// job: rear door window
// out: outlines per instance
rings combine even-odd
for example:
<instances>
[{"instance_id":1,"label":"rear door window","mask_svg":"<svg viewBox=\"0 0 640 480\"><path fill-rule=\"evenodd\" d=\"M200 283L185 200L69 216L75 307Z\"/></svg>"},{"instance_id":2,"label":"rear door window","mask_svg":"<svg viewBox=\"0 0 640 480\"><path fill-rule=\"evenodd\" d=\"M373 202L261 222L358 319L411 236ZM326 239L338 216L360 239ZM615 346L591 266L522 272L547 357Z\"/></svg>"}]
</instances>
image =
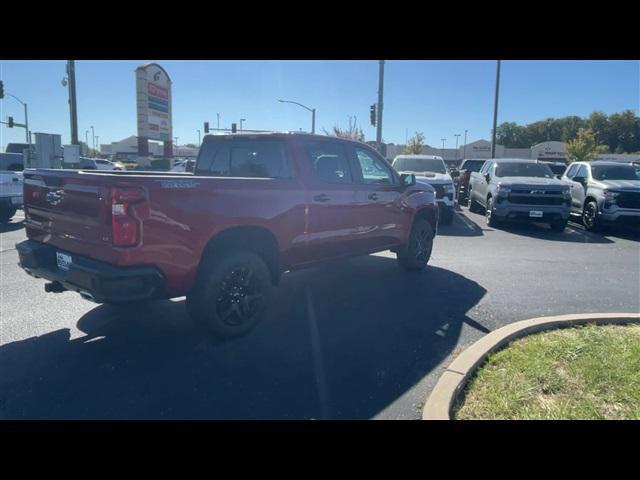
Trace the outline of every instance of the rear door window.
<instances>
[{"instance_id":1,"label":"rear door window","mask_svg":"<svg viewBox=\"0 0 640 480\"><path fill-rule=\"evenodd\" d=\"M329 142L316 142L318 143L308 145L306 149L309 156L310 166L312 175L321 180L328 183L353 183L353 177L351 173L345 146L340 144Z\"/></svg>"},{"instance_id":2,"label":"rear door window","mask_svg":"<svg viewBox=\"0 0 640 480\"><path fill-rule=\"evenodd\" d=\"M252 140L226 141L208 142L204 144L197 165L196 174L225 177L260 178L293 178L284 142L272 140Z\"/></svg>"}]
</instances>

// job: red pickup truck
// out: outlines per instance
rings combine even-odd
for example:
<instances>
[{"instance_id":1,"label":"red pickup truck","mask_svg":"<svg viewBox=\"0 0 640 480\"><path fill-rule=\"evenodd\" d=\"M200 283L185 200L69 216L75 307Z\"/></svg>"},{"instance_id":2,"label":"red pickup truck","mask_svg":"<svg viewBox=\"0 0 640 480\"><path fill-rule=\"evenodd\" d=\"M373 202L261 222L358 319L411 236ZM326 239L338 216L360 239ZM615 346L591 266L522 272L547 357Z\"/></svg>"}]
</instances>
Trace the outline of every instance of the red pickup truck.
<instances>
[{"instance_id":1,"label":"red pickup truck","mask_svg":"<svg viewBox=\"0 0 640 480\"><path fill-rule=\"evenodd\" d=\"M399 263L408 270L421 270L429 259L437 228L438 212L432 187L416 184L414 175L398 175L383 157L364 143L332 137L294 133L214 135L205 136L193 173L27 169L24 174L24 196L25 224L28 240L17 245L21 267L31 275L49 280L44 289L49 292L74 291L97 303L118 303L185 296L189 314L219 336L232 337L246 333L258 322L282 273L335 259L388 250L396 252Z\"/></svg>"}]
</instances>

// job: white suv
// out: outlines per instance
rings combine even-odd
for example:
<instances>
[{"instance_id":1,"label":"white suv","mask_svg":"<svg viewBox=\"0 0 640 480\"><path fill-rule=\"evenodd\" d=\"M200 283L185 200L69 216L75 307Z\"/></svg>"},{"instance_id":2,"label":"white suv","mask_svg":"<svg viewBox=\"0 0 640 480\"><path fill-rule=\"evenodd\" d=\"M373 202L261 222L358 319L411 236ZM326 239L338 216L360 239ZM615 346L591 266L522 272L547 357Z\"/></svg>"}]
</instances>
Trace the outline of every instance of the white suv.
<instances>
[{"instance_id":1,"label":"white suv","mask_svg":"<svg viewBox=\"0 0 640 480\"><path fill-rule=\"evenodd\" d=\"M394 158L392 165L399 173L411 173L415 174L417 183L424 183L428 184L434 188L436 192L436 200L438 204L440 212L440 223L447 225L451 224L453 220L455 201L455 190L453 180L446 167L444 160L440 156L426 155L399 155Z\"/></svg>"}]
</instances>

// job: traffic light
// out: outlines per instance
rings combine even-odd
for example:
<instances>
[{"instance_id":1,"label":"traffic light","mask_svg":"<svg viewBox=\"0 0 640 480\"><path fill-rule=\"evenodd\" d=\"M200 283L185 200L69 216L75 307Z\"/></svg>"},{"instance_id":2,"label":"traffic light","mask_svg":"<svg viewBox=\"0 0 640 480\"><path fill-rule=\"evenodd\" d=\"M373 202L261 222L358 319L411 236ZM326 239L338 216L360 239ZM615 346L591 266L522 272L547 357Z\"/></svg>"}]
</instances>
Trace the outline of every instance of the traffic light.
<instances>
[{"instance_id":1,"label":"traffic light","mask_svg":"<svg viewBox=\"0 0 640 480\"><path fill-rule=\"evenodd\" d=\"M232 133L236 133L237 131L237 125L236 123L232 123L231 128L232 126Z\"/></svg>"},{"instance_id":2,"label":"traffic light","mask_svg":"<svg viewBox=\"0 0 640 480\"><path fill-rule=\"evenodd\" d=\"M4 97L4 86L3 81L0 81L0 99L3 99Z\"/></svg>"},{"instance_id":3,"label":"traffic light","mask_svg":"<svg viewBox=\"0 0 640 480\"><path fill-rule=\"evenodd\" d=\"M204 130L205 134L208 134L209 132L209 122L204 122Z\"/></svg>"},{"instance_id":4,"label":"traffic light","mask_svg":"<svg viewBox=\"0 0 640 480\"><path fill-rule=\"evenodd\" d=\"M377 119L376 110L376 104L372 104L370 107L370 121L372 126L376 126L376 117Z\"/></svg>"},{"instance_id":5,"label":"traffic light","mask_svg":"<svg viewBox=\"0 0 640 480\"><path fill-rule=\"evenodd\" d=\"M13 117L9 116L8 119L8 128L13 128L14 126L14 121Z\"/></svg>"}]
</instances>

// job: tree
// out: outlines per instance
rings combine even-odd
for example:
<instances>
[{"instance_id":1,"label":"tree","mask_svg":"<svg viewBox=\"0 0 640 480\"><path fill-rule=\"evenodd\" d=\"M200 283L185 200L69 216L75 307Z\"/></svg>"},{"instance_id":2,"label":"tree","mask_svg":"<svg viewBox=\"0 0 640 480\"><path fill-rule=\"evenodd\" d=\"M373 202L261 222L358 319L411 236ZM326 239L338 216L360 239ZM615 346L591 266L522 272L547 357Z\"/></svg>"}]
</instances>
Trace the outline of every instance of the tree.
<instances>
[{"instance_id":1,"label":"tree","mask_svg":"<svg viewBox=\"0 0 640 480\"><path fill-rule=\"evenodd\" d=\"M329 136L333 135L334 136L342 138L346 138L356 140L363 142L365 141L365 136L363 130L356 127L357 117L353 117L349 116L349 125L347 129L343 129L337 125L332 128L332 132L328 132L327 130L323 128L324 133Z\"/></svg>"},{"instance_id":2,"label":"tree","mask_svg":"<svg viewBox=\"0 0 640 480\"><path fill-rule=\"evenodd\" d=\"M609 149L604 145L597 145L594 132L592 130L584 129L580 129L575 139L568 142L566 151L568 163L580 161L589 161L594 159L599 153L604 153Z\"/></svg>"},{"instance_id":3,"label":"tree","mask_svg":"<svg viewBox=\"0 0 640 480\"><path fill-rule=\"evenodd\" d=\"M198 148L198 146L194 144L190 143L186 144L183 146L189 148L194 148L194 149Z\"/></svg>"},{"instance_id":4,"label":"tree","mask_svg":"<svg viewBox=\"0 0 640 480\"><path fill-rule=\"evenodd\" d=\"M414 136L410 138L404 152L406 154L421 154L425 145L425 138L423 132L415 132Z\"/></svg>"}]
</instances>

